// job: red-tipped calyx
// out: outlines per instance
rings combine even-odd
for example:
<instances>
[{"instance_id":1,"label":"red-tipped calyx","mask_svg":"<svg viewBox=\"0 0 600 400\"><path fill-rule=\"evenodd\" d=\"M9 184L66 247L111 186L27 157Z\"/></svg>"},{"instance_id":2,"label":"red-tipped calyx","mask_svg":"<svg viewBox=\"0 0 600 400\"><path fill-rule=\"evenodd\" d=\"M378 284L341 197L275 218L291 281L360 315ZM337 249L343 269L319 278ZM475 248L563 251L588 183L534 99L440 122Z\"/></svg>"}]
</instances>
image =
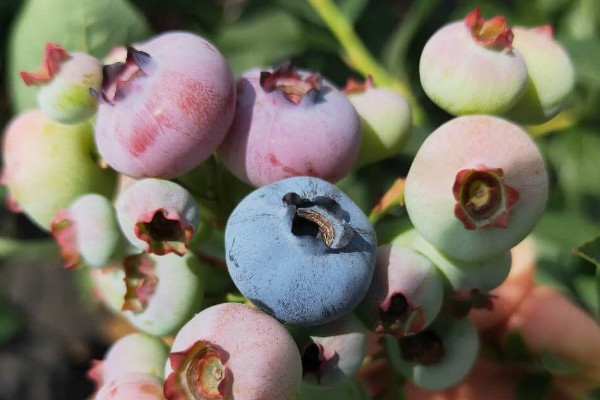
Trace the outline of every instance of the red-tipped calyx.
<instances>
[{"instance_id":1,"label":"red-tipped calyx","mask_svg":"<svg viewBox=\"0 0 600 400\"><path fill-rule=\"evenodd\" d=\"M406 296L400 293L395 293L378 305L376 312L376 323L375 332L381 334L389 334L399 338L409 334L413 334L419 332L424 328L425 320L423 311L420 307L416 307L410 304Z\"/></svg>"},{"instance_id":2,"label":"red-tipped calyx","mask_svg":"<svg viewBox=\"0 0 600 400\"><path fill-rule=\"evenodd\" d=\"M464 20L465 24L469 29L474 40L480 45L504 49L508 49L512 48L513 33L511 29L507 27L507 23L505 18L501 16L494 17L486 21L481 15L479 8L476 8L466 16Z\"/></svg>"},{"instance_id":3,"label":"red-tipped calyx","mask_svg":"<svg viewBox=\"0 0 600 400\"><path fill-rule=\"evenodd\" d=\"M167 378L164 385L164 395L167 400L221 400L229 398L232 376L226 365L228 355L224 350L206 341L200 340L183 352L174 352L170 354L169 359L170 365L173 371Z\"/></svg>"},{"instance_id":4,"label":"red-tipped calyx","mask_svg":"<svg viewBox=\"0 0 600 400\"><path fill-rule=\"evenodd\" d=\"M466 229L471 230L494 227L507 228L509 224L509 211L519 198L519 194L517 190L503 183L503 170L499 168L488 168L484 166L479 166L474 168L464 169L457 173L453 189L453 194L456 201L454 212L457 219L461 221Z\"/></svg>"},{"instance_id":5,"label":"red-tipped calyx","mask_svg":"<svg viewBox=\"0 0 600 400\"><path fill-rule=\"evenodd\" d=\"M137 50L132 47L128 47L126 61L103 66L103 78L101 88L101 93L97 93L94 89L90 89L90 93L98 99L106 103L113 104L120 99L124 97L127 89L136 77L143 76L148 74L152 65L152 59L150 55L144 52Z\"/></svg>"},{"instance_id":6,"label":"red-tipped calyx","mask_svg":"<svg viewBox=\"0 0 600 400\"><path fill-rule=\"evenodd\" d=\"M122 311L142 312L146 307L149 300L156 290L158 279L154 271L154 264L150 258L144 254L125 257L124 266L125 274L124 281L126 286L126 290Z\"/></svg>"},{"instance_id":7,"label":"red-tipped calyx","mask_svg":"<svg viewBox=\"0 0 600 400\"><path fill-rule=\"evenodd\" d=\"M51 223L51 232L60 248L61 257L65 260L65 268L72 269L78 267L80 264L81 260L78 249L76 226L75 222L72 218L71 214L69 210L61 210L57 212L57 216Z\"/></svg>"},{"instance_id":8,"label":"red-tipped calyx","mask_svg":"<svg viewBox=\"0 0 600 400\"><path fill-rule=\"evenodd\" d=\"M186 221L176 212L166 210L161 208L140 216L138 221L134 227L134 231L137 237L147 243L147 252L159 255L165 255L169 253L174 253L180 256L184 255L187 251L189 242L195 230L192 224Z\"/></svg>"},{"instance_id":9,"label":"red-tipped calyx","mask_svg":"<svg viewBox=\"0 0 600 400\"><path fill-rule=\"evenodd\" d=\"M42 65L38 71L34 73L20 72L20 75L24 82L28 86L37 86L50 82L59 71L62 63L70 58L69 54L62 46L51 43L46 43L44 59Z\"/></svg>"},{"instance_id":10,"label":"red-tipped calyx","mask_svg":"<svg viewBox=\"0 0 600 400\"><path fill-rule=\"evenodd\" d=\"M348 78L345 86L343 90L344 94L357 94L362 93L369 89L369 88L373 87L373 77L369 74L363 82L361 82L352 78Z\"/></svg>"},{"instance_id":11,"label":"red-tipped calyx","mask_svg":"<svg viewBox=\"0 0 600 400\"><path fill-rule=\"evenodd\" d=\"M94 383L96 391L100 389L104 382L103 376L104 376L103 366L104 362L102 360L92 359L92 365L86 374L87 378Z\"/></svg>"},{"instance_id":12,"label":"red-tipped calyx","mask_svg":"<svg viewBox=\"0 0 600 400\"><path fill-rule=\"evenodd\" d=\"M288 61L281 64L271 72L267 71L262 71L260 77L260 86L267 92L272 92L276 90L280 90L286 99L297 105L301 102L304 97L310 93L318 93L321 88L321 76L318 74L312 74L303 79L297 71L295 66Z\"/></svg>"}]
</instances>

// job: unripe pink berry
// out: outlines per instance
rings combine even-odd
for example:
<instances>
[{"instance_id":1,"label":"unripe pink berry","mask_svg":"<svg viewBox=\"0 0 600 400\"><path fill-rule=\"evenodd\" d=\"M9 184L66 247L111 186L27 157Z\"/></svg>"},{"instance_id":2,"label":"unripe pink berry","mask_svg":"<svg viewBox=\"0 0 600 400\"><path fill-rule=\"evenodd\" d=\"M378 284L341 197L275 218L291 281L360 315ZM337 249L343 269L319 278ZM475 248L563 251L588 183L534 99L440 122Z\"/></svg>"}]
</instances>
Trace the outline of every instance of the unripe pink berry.
<instances>
[{"instance_id":1,"label":"unripe pink berry","mask_svg":"<svg viewBox=\"0 0 600 400\"><path fill-rule=\"evenodd\" d=\"M542 123L552 118L562 110L574 87L575 81L575 75L573 66L566 51L558 42L553 39L552 28L548 25L528 29L521 27L513 28L514 36L513 45L522 55L526 63L529 77L527 90L521 99L506 115L510 118L520 123L531 124L537 124Z\"/></svg>"},{"instance_id":2,"label":"unripe pink berry","mask_svg":"<svg viewBox=\"0 0 600 400\"><path fill-rule=\"evenodd\" d=\"M163 384L161 380L154 375L141 373L129 373L117 377L104 385L96 395L95 400L164 400L163 391Z\"/></svg>"},{"instance_id":3,"label":"unripe pink berry","mask_svg":"<svg viewBox=\"0 0 600 400\"><path fill-rule=\"evenodd\" d=\"M59 210L68 208L75 199L86 193L97 193L110 197L114 191L116 176L114 171L100 168L95 157L92 127L89 122L73 125L62 125L47 118L41 110L30 110L18 115L9 123L4 134L3 151L4 168L2 174L2 183L8 187L11 197L26 214L38 225L47 231Z\"/></svg>"},{"instance_id":4,"label":"unripe pink berry","mask_svg":"<svg viewBox=\"0 0 600 400\"><path fill-rule=\"evenodd\" d=\"M472 114L500 114L510 109L522 96L527 86L527 68L521 54L512 47L513 34L507 26L504 17L495 17L487 21L482 18L478 8L467 15L464 20L452 23L441 28L429 39L422 52L419 69L421 82L425 92L432 101L448 112L455 115Z\"/></svg>"},{"instance_id":5,"label":"unripe pink berry","mask_svg":"<svg viewBox=\"0 0 600 400\"><path fill-rule=\"evenodd\" d=\"M417 153L406 180L405 202L410 219L421 235L434 246L451 257L466 261L478 261L508 250L529 234L537 222L545 206L548 189L548 180L541 154L535 144L521 128L505 120L490 116L478 115L456 118L441 126L427 138Z\"/></svg>"},{"instance_id":6,"label":"unripe pink berry","mask_svg":"<svg viewBox=\"0 0 600 400\"><path fill-rule=\"evenodd\" d=\"M99 90L102 80L102 63L95 58L83 53L69 53L59 45L48 43L45 49L45 56L40 70L35 73L21 72L21 77L27 86L39 86L37 97L39 107L48 117L55 121L67 124L82 122L92 116L97 111L97 101L90 93L90 89Z\"/></svg>"},{"instance_id":7,"label":"unripe pink berry","mask_svg":"<svg viewBox=\"0 0 600 400\"><path fill-rule=\"evenodd\" d=\"M376 268L368 296L372 317L376 322L375 331L379 333L385 333L400 337L410 334L418 333L429 325L437 316L441 308L444 293L441 276L433 262L418 252L406 246L398 244L380 246L378 250Z\"/></svg>"},{"instance_id":8,"label":"unripe pink berry","mask_svg":"<svg viewBox=\"0 0 600 400\"><path fill-rule=\"evenodd\" d=\"M97 387L101 387L105 382L110 382L126 374L133 373L139 373L150 374L164 380L164 366L167 361L169 353L169 348L165 342L159 337L143 333L133 333L121 338L112 345L107 352L102 361L94 360L93 365L88 372L88 377L96 383Z\"/></svg>"},{"instance_id":9,"label":"unripe pink berry","mask_svg":"<svg viewBox=\"0 0 600 400\"><path fill-rule=\"evenodd\" d=\"M218 153L221 160L230 171L240 179L255 186L262 186L286 178L296 176L315 176L334 183L349 173L355 163L360 147L360 124L355 109L345 96L319 75L297 69L288 62L270 71L250 70L237 81L238 97L234 122Z\"/></svg>"},{"instance_id":10,"label":"unripe pink berry","mask_svg":"<svg viewBox=\"0 0 600 400\"><path fill-rule=\"evenodd\" d=\"M226 303L208 308L197 315L184 326L176 336L172 347L165 385L165 395L168 400L208 399L223 400L229 399L242 400L291 400L297 398L299 386L302 378L302 370L299 352L290 334L273 318L262 312L242 304Z\"/></svg>"},{"instance_id":11,"label":"unripe pink berry","mask_svg":"<svg viewBox=\"0 0 600 400\"><path fill-rule=\"evenodd\" d=\"M303 368L303 382L321 388L336 386L348 381L357 374L366 355L366 331L360 320L351 313L337 320L321 326L308 328L300 328L293 332L301 351Z\"/></svg>"},{"instance_id":12,"label":"unripe pink berry","mask_svg":"<svg viewBox=\"0 0 600 400\"><path fill-rule=\"evenodd\" d=\"M373 87L370 75L362 85L352 80L349 80L344 91L360 117L362 137L362 141L358 158L357 165L370 164L396 155L401 151L408 141L412 126L412 115L410 106L405 98L398 93L390 89Z\"/></svg>"},{"instance_id":13,"label":"unripe pink berry","mask_svg":"<svg viewBox=\"0 0 600 400\"><path fill-rule=\"evenodd\" d=\"M125 249L125 243L116 219L116 213L111 203L106 197L96 194L88 194L80 197L67 209L59 211L51 226L52 234L61 248L61 254L66 263L67 268L77 267L83 264L91 267L100 268L105 267L116 261L118 257L122 256Z\"/></svg>"},{"instance_id":14,"label":"unripe pink berry","mask_svg":"<svg viewBox=\"0 0 600 400\"><path fill-rule=\"evenodd\" d=\"M232 122L236 95L233 76L226 60L213 45L197 35L183 32L168 32L134 48L129 47L126 62L105 66L101 93L97 93L100 103L96 129L96 140L99 151L108 164L119 172L136 178L147 177L173 178L189 171L202 162L219 146Z\"/></svg>"},{"instance_id":15,"label":"unripe pink berry","mask_svg":"<svg viewBox=\"0 0 600 400\"><path fill-rule=\"evenodd\" d=\"M160 255L171 253L182 255L187 252L189 242L193 234L197 229L200 222L199 210L194 199L188 191L174 182L156 179L145 179L134 183L121 193L116 204L118 221L125 236L132 244L141 250Z\"/></svg>"}]
</instances>

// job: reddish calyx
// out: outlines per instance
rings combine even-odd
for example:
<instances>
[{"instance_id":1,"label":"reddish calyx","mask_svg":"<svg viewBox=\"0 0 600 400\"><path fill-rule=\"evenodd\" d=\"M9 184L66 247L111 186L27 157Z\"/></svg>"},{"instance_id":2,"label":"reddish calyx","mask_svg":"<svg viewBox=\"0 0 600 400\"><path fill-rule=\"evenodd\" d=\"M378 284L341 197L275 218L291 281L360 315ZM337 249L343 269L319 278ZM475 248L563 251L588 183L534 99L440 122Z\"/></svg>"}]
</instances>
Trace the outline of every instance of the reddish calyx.
<instances>
[{"instance_id":1,"label":"reddish calyx","mask_svg":"<svg viewBox=\"0 0 600 400\"><path fill-rule=\"evenodd\" d=\"M260 86L268 93L278 90L282 92L285 98L298 106L304 97L311 93L317 94L321 88L321 78L319 74L312 74L303 79L297 71L295 66L289 62L284 62L271 72L267 71L262 71L260 77Z\"/></svg>"},{"instance_id":2,"label":"reddish calyx","mask_svg":"<svg viewBox=\"0 0 600 400\"><path fill-rule=\"evenodd\" d=\"M231 373L226 366L228 355L224 350L206 341L200 340L183 352L174 352L170 354L169 359L170 365L173 371L167 378L164 385L164 395L167 400L222 400L228 398L228 394L231 390L232 378Z\"/></svg>"},{"instance_id":3,"label":"reddish calyx","mask_svg":"<svg viewBox=\"0 0 600 400\"><path fill-rule=\"evenodd\" d=\"M71 214L69 210L61 210L57 212L57 216L51 223L51 232L61 250L60 252L62 257L65 261L65 268L70 269L78 267L81 261L78 249L76 225L72 218Z\"/></svg>"},{"instance_id":4,"label":"reddish calyx","mask_svg":"<svg viewBox=\"0 0 600 400\"><path fill-rule=\"evenodd\" d=\"M419 307L412 306L404 295L400 293L395 293L377 306L377 309L375 313L377 322L376 323L375 332L381 334L389 334L398 338L403 337L408 334L413 334L419 332L423 329L425 322L423 310Z\"/></svg>"},{"instance_id":5,"label":"reddish calyx","mask_svg":"<svg viewBox=\"0 0 600 400\"><path fill-rule=\"evenodd\" d=\"M137 237L147 243L147 252L159 255L165 255L169 253L174 253L180 256L184 255L187 251L189 241L194 232L194 227L182 218L178 213L161 208L140 216L134 228L134 231Z\"/></svg>"},{"instance_id":6,"label":"reddish calyx","mask_svg":"<svg viewBox=\"0 0 600 400\"><path fill-rule=\"evenodd\" d=\"M124 97L127 89L138 76L147 76L152 64L152 57L148 54L132 47L128 47L126 61L103 66L103 79L100 93L90 88L90 93L96 98L106 103L113 104Z\"/></svg>"},{"instance_id":7,"label":"reddish calyx","mask_svg":"<svg viewBox=\"0 0 600 400\"><path fill-rule=\"evenodd\" d=\"M368 75L364 81L365 82L361 82L352 78L348 78L345 86L343 91L346 95L351 94L360 94L373 87L373 79L372 75Z\"/></svg>"},{"instance_id":8,"label":"reddish calyx","mask_svg":"<svg viewBox=\"0 0 600 400\"><path fill-rule=\"evenodd\" d=\"M317 383L320 384L324 372L328 369L332 368L334 363L336 363L339 357L334 351L326 350L320 343L312 342L306 346L302 352L301 357L303 374L303 378L311 375Z\"/></svg>"},{"instance_id":9,"label":"reddish calyx","mask_svg":"<svg viewBox=\"0 0 600 400\"><path fill-rule=\"evenodd\" d=\"M479 8L476 8L465 17L464 21L466 26L470 29L473 39L480 45L502 49L512 49L513 31L507 27L506 19L500 15L486 21L481 15Z\"/></svg>"},{"instance_id":10,"label":"reddish calyx","mask_svg":"<svg viewBox=\"0 0 600 400\"><path fill-rule=\"evenodd\" d=\"M62 46L51 43L46 43L44 59L38 72L32 73L24 72L20 72L20 75L24 82L28 86L36 86L45 84L51 81L54 77L58 73L63 62L69 59L70 57L66 50Z\"/></svg>"},{"instance_id":11,"label":"reddish calyx","mask_svg":"<svg viewBox=\"0 0 600 400\"><path fill-rule=\"evenodd\" d=\"M124 303L122 307L122 311L132 311L136 313L141 312L145 309L149 300L155 292L158 279L154 272L154 264L150 258L144 254L125 257L124 263L126 292L124 298Z\"/></svg>"},{"instance_id":12,"label":"reddish calyx","mask_svg":"<svg viewBox=\"0 0 600 400\"><path fill-rule=\"evenodd\" d=\"M103 380L104 372L103 368L104 361L95 359L92 360L92 365L86 374L87 378L94 383L96 391L100 389L104 383L104 378Z\"/></svg>"},{"instance_id":13,"label":"reddish calyx","mask_svg":"<svg viewBox=\"0 0 600 400\"><path fill-rule=\"evenodd\" d=\"M445 348L442 340L437 333L431 330L427 330L415 335L409 336L400 340L399 343L402 358L408 361L418 364L427 366L437 364L441 362L445 355Z\"/></svg>"},{"instance_id":14,"label":"reddish calyx","mask_svg":"<svg viewBox=\"0 0 600 400\"><path fill-rule=\"evenodd\" d=\"M457 173L453 189L453 194L456 201L454 213L457 219L461 221L466 229L473 230L492 227L507 228L509 224L509 211L519 198L519 194L517 190L503 183L503 170L499 168L489 168L480 166L472 169L463 169Z\"/></svg>"}]
</instances>

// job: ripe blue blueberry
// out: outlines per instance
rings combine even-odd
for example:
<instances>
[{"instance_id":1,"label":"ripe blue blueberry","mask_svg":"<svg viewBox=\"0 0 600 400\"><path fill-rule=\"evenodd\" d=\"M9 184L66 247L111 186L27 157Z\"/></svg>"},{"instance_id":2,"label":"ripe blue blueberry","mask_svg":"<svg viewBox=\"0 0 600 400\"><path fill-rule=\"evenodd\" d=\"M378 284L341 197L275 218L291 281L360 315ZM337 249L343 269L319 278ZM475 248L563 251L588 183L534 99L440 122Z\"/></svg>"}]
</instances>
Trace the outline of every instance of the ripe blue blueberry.
<instances>
[{"instance_id":1,"label":"ripe blue blueberry","mask_svg":"<svg viewBox=\"0 0 600 400\"><path fill-rule=\"evenodd\" d=\"M351 199L330 183L313 177L295 177L276 182L252 192L236 207L226 226L225 242L228 270L238 289L259 308L285 323L295 325L321 325L336 319L348 313L360 302L367 292L373 274L376 251L376 238L373 228L364 214Z\"/></svg>"}]
</instances>

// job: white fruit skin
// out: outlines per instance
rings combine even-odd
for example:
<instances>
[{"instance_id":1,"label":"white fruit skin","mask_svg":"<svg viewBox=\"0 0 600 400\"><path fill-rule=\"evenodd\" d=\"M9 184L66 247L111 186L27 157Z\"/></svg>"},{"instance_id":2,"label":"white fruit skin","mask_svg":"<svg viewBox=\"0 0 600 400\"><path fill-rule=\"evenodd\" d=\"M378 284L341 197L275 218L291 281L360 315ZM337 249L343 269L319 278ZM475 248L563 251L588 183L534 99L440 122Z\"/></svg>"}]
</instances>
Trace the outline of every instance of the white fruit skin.
<instances>
[{"instance_id":1,"label":"white fruit skin","mask_svg":"<svg viewBox=\"0 0 600 400\"><path fill-rule=\"evenodd\" d=\"M345 382L349 379L357 374L362 364L362 361L366 355L366 340L365 329L360 320L352 314L348 315L340 319L312 330L313 334L310 337L314 343L321 345L325 350L325 355L336 353L339 357L338 361L335 365L335 369L329 369L322 375L319 384L316 380L313 375L307 375L303 378L303 382L319 387L336 386Z\"/></svg>"},{"instance_id":2,"label":"white fruit skin","mask_svg":"<svg viewBox=\"0 0 600 400\"><path fill-rule=\"evenodd\" d=\"M479 351L479 343L478 334L473 324L466 319L444 319L436 321L432 329L439 335L443 343L445 353L441 363L427 366L413 363L400 357L400 350L397 340L390 336L386 336L386 343L390 356L390 360L395 369L419 387L431 390L441 390L453 386L465 377L474 365Z\"/></svg>"},{"instance_id":3,"label":"white fruit skin","mask_svg":"<svg viewBox=\"0 0 600 400\"><path fill-rule=\"evenodd\" d=\"M502 284L510 272L512 258L509 250L488 257L483 261L467 262L454 259L441 252L424 239L414 228L395 238L392 243L393 245L400 244L406 245L411 247L425 255L437 266L447 279L454 291L461 294L468 294L471 290L475 289L485 292L489 292Z\"/></svg>"},{"instance_id":4,"label":"white fruit skin","mask_svg":"<svg viewBox=\"0 0 600 400\"><path fill-rule=\"evenodd\" d=\"M129 373L118 377L102 386L94 399L97 400L164 400L162 393L163 382L155 375L138 373Z\"/></svg>"},{"instance_id":5,"label":"white fruit skin","mask_svg":"<svg viewBox=\"0 0 600 400\"><path fill-rule=\"evenodd\" d=\"M75 225L78 250L86 265L97 268L105 267L112 261L112 257L121 241L123 240L116 219L115 211L110 201L103 196L95 194L88 194L77 199L70 207L70 212Z\"/></svg>"},{"instance_id":6,"label":"white fruit skin","mask_svg":"<svg viewBox=\"0 0 600 400\"><path fill-rule=\"evenodd\" d=\"M292 337L276 320L264 313L245 305L233 303L223 303L206 309L189 321L179 332L175 338L171 352L186 351L199 340L204 340L218 346L230 355L225 365L231 372L233 376L232 398L236 400L296 400L302 378L302 369L299 351ZM169 363L167 363L165 376L169 376L172 371ZM264 353L268 355L269 362L264 363Z\"/></svg>"},{"instance_id":7,"label":"white fruit skin","mask_svg":"<svg viewBox=\"0 0 600 400\"><path fill-rule=\"evenodd\" d=\"M134 333L123 337L113 344L106 354L102 366L102 378L103 382L108 382L128 373L141 373L150 374L164 380L164 366L169 354L169 348L165 342L158 337L143 333Z\"/></svg>"},{"instance_id":8,"label":"white fruit skin","mask_svg":"<svg viewBox=\"0 0 600 400\"><path fill-rule=\"evenodd\" d=\"M421 83L428 97L441 108L454 115L473 114L500 114L511 108L522 96L527 86L527 68L521 54L516 50L497 50L476 43L463 20L442 27L426 43L421 56L419 69Z\"/></svg>"},{"instance_id":9,"label":"white fruit skin","mask_svg":"<svg viewBox=\"0 0 600 400\"><path fill-rule=\"evenodd\" d=\"M136 236L134 228L139 221L140 215L162 208L169 212L176 212L185 221L191 223L197 230L200 220L199 211L195 201L188 191L179 185L170 181L150 178L137 181L126 189L118 198L116 207L118 220L125 237L135 246L141 250L147 250L147 243Z\"/></svg>"},{"instance_id":10,"label":"white fruit skin","mask_svg":"<svg viewBox=\"0 0 600 400\"><path fill-rule=\"evenodd\" d=\"M404 97L394 91L383 88L368 88L365 92L354 94L349 94L348 98L355 108L361 120L362 142L357 164L363 165L373 163L398 154L408 141L412 125L412 114L410 106Z\"/></svg>"},{"instance_id":11,"label":"white fruit skin","mask_svg":"<svg viewBox=\"0 0 600 400\"><path fill-rule=\"evenodd\" d=\"M544 210L548 189L548 179L541 155L535 144L521 128L505 120L493 116L476 115L456 118L441 126L426 139L417 154L409 171L406 181L405 202L410 219L421 235L434 246L451 257L464 261L481 261L491 256L510 249L530 233ZM473 168L480 165L490 168L500 168L504 171L503 183L519 191L519 198L510 211L508 228L491 227L471 231L466 229L463 224L454 214L455 200L452 189L458 172L463 169Z\"/></svg>"},{"instance_id":12,"label":"white fruit skin","mask_svg":"<svg viewBox=\"0 0 600 400\"><path fill-rule=\"evenodd\" d=\"M93 283L94 291L95 296L112 312L116 314L121 312L124 302L124 297L126 293L126 287L124 283L125 274L122 268L118 267L119 268L110 267L112 268L105 268L89 269L90 277Z\"/></svg>"},{"instance_id":13,"label":"white fruit skin","mask_svg":"<svg viewBox=\"0 0 600 400\"><path fill-rule=\"evenodd\" d=\"M389 302L393 294L402 293L406 298L411 306L421 308L423 312L424 322L423 328L427 327L437 316L441 308L444 293L441 278L437 269L433 262L426 257L411 248L401 244L395 243L379 247L375 273L368 296L374 301L380 303L384 301ZM381 258L386 249L389 249L389 258L385 260ZM388 289L386 298L378 298L374 295L386 293L384 289Z\"/></svg>"},{"instance_id":14,"label":"white fruit skin","mask_svg":"<svg viewBox=\"0 0 600 400\"><path fill-rule=\"evenodd\" d=\"M534 29L527 29L519 27L513 28L514 37L513 46L520 51L526 63L529 75L528 88L524 96L507 115L520 122L527 123L542 123L552 118L561 111L575 84L575 75L573 66L568 55L562 46L545 34ZM539 101L539 106L534 109L525 103Z\"/></svg>"},{"instance_id":15,"label":"white fruit skin","mask_svg":"<svg viewBox=\"0 0 600 400\"><path fill-rule=\"evenodd\" d=\"M61 64L59 72L49 83L40 86L37 96L38 104L44 113L57 122L68 124L79 123L93 116L97 109L97 101L89 92L89 88L99 91L102 81L102 72L103 64L95 58L83 53L69 53L70 58Z\"/></svg>"},{"instance_id":16,"label":"white fruit skin","mask_svg":"<svg viewBox=\"0 0 600 400\"><path fill-rule=\"evenodd\" d=\"M154 273L158 280L154 292L150 297L144 310L137 313L130 311L122 311L123 315L135 326L141 330L155 335L164 336L175 332L199 309L204 293L204 286L199 275L199 263L194 256L189 253L181 257L175 254L168 254L163 256L149 255L150 259L155 263Z\"/></svg>"}]
</instances>

